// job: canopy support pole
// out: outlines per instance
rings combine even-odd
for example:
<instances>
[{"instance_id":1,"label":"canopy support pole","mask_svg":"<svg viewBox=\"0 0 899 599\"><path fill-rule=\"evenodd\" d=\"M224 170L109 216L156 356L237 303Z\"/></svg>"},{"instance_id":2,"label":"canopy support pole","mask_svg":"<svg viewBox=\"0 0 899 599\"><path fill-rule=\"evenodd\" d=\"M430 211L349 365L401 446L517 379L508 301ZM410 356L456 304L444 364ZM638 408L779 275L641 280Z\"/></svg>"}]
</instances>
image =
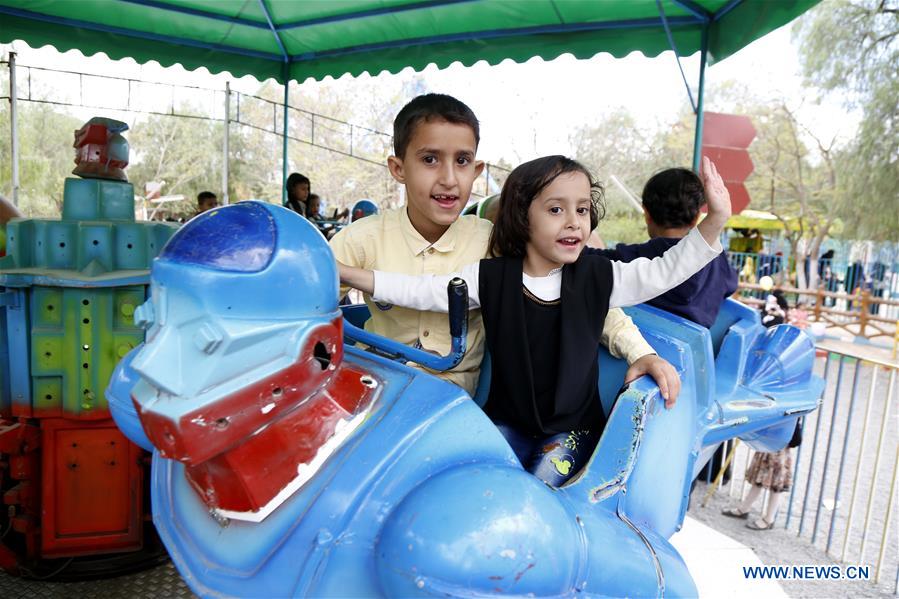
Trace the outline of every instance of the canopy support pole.
<instances>
[{"instance_id":1,"label":"canopy support pole","mask_svg":"<svg viewBox=\"0 0 899 599\"><path fill-rule=\"evenodd\" d=\"M223 158L222 181L222 205L229 205L229 147L230 125L230 81L226 81L225 86L225 101L224 106L225 110L223 144Z\"/></svg>"},{"instance_id":2,"label":"canopy support pole","mask_svg":"<svg viewBox=\"0 0 899 599\"><path fill-rule=\"evenodd\" d=\"M283 122L283 129L282 134L283 138L282 155L282 205L287 205L287 192L286 185L288 174L288 106L290 75L290 66L291 58L272 19L271 14L265 0L258 0L261 9L265 17L269 28L280 50L283 61L282 73L284 81Z\"/></svg>"},{"instance_id":3,"label":"canopy support pole","mask_svg":"<svg viewBox=\"0 0 899 599\"><path fill-rule=\"evenodd\" d=\"M9 93L10 111L11 149L11 182L12 188L11 192L13 205L18 206L18 197L20 184L19 179L18 123L17 122L17 95L16 72L16 53L11 51L8 60L10 95Z\"/></svg>"},{"instance_id":4,"label":"canopy support pole","mask_svg":"<svg viewBox=\"0 0 899 599\"><path fill-rule=\"evenodd\" d=\"M698 173L700 169L702 142L703 127L705 75L707 63L708 49L708 26L707 24L702 28L699 84L697 97L696 114L696 121L693 154L693 170Z\"/></svg>"},{"instance_id":5,"label":"canopy support pole","mask_svg":"<svg viewBox=\"0 0 899 599\"><path fill-rule=\"evenodd\" d=\"M289 73L289 66L286 62L284 65L284 77L285 81L284 86L283 113L283 129L282 136L283 140L282 153L282 205L287 205L287 194L288 162L288 111L289 89L290 82Z\"/></svg>"}]
</instances>

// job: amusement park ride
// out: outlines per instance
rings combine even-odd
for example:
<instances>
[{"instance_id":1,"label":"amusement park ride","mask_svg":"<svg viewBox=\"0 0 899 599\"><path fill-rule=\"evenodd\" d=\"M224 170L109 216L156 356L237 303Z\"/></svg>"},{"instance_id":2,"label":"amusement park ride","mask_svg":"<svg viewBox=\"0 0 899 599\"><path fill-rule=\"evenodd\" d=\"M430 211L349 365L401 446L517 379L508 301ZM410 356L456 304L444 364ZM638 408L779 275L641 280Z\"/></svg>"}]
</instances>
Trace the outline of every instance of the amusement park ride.
<instances>
[{"instance_id":1,"label":"amusement park ride","mask_svg":"<svg viewBox=\"0 0 899 599\"><path fill-rule=\"evenodd\" d=\"M647 306L629 312L655 350L678 369L683 382L679 401L669 411L647 377L623 386L625 363L600 354L600 394L609 421L589 464L563 488L551 488L524 471L476 398L426 372L408 368L403 361L447 368L454 359L429 356L364 331L365 307L338 307L336 267L324 238L309 222L279 207L249 201L206 212L174 232L166 225L135 222L132 186L104 167L66 180L61 220L24 219L9 223L7 256L0 261L0 455L0 480L6 512L0 515L0 566L17 574L65 572L152 544L144 492L151 496L153 524L184 580L201 596L563 595L696 596L686 565L668 540L684 521L692 478L720 441L736 437L765 452L786 446L798 416L815 409L824 382L812 374L815 347L804 332L785 324L765 331L756 312L728 299L710 331ZM118 3L114 16L105 4L0 0L0 40L69 49L256 76L285 82L283 171L287 172L289 81L424 66L557 56L673 52L678 56L701 54L695 161L699 159L705 65L710 56L719 61L814 5L817 0L664 0L653 3L466 2L250 3L209 8L181 0ZM106 119L76 133L81 163L123 168L121 126ZM463 351L465 324L457 318L455 352Z\"/></svg>"},{"instance_id":2,"label":"amusement park ride","mask_svg":"<svg viewBox=\"0 0 899 599\"><path fill-rule=\"evenodd\" d=\"M719 442L738 436L760 451L778 450L789 441L797 417L816 408L823 381L812 374L814 347L806 333L787 325L764 330L755 311L728 299L711 331L647 306L630 312L653 347L679 370L684 385L677 406L666 411L655 386L646 377L622 387L625 364L602 353L600 389L609 424L590 462L569 484L553 489L525 471L482 408L490 364L474 400L450 383L404 365L410 360L436 370L451 368L466 350L467 296L463 286L450 286L453 349L449 357L434 356L362 330L367 308L339 305L335 262L323 235L308 221L286 209L259 202L244 202L202 213L176 232L167 225L134 222L131 184L103 178L116 160L121 173L121 125L97 118L76 134L76 147L99 146L77 154L77 172L90 172L90 178L67 178L62 220L13 220L0 280L4 290L3 421L0 431L6 521L0 556L7 571L30 574L71 558L69 575L123 567L120 554L154 547L144 528L148 484L155 528L184 579L201 596L277 596L554 594L695 595L692 577L668 539L682 524L693 476ZM115 159L102 143L102 129L120 147Z\"/></svg>"},{"instance_id":3,"label":"amusement park ride","mask_svg":"<svg viewBox=\"0 0 899 599\"><path fill-rule=\"evenodd\" d=\"M128 128L124 123L99 117L75 132L76 178L65 179L62 219L20 219L7 224L7 255L0 260L0 286L3 300L0 315L0 454L0 488L3 494L2 535L0 542L0 566L9 572L43 574L56 570L65 557L63 576L87 576L133 567L160 553L152 527L147 524L149 505L143 500L148 478L148 456L119 432L111 418L103 392L118 360L143 341L143 331L132 322L135 309L145 300L149 265L175 229L166 224L134 222L134 190L122 171L128 162L128 145L121 133ZM132 554L108 558L124 551Z\"/></svg>"},{"instance_id":4,"label":"amusement park ride","mask_svg":"<svg viewBox=\"0 0 899 599\"><path fill-rule=\"evenodd\" d=\"M681 372L684 387L675 409L665 410L657 389L645 378L621 389L625 364L602 355L600 387L609 422L595 454L579 476L561 488L551 488L524 470L499 432L474 401L455 386L401 364L406 360L447 368L453 364L358 329L362 306L338 307L336 267L326 242L311 224L284 208L256 202L245 202L199 215L175 234L151 266L151 299L134 313L137 322L147 329L147 339L120 362L107 393L114 418L130 439L154 453L151 489L155 525L181 574L195 592L203 596L482 596L495 594L693 596L697 591L682 559L667 539L682 525L693 475L718 443L737 435L759 450L774 451L787 444L798 416L815 409L824 381L811 374L815 348L806 333L787 325L765 331L756 312L729 299L711 331L646 306L631 312L653 346ZM455 353L464 352L464 308L451 317ZM464 291L450 287L451 300L464 301ZM348 345L361 338L372 352Z\"/></svg>"}]
</instances>

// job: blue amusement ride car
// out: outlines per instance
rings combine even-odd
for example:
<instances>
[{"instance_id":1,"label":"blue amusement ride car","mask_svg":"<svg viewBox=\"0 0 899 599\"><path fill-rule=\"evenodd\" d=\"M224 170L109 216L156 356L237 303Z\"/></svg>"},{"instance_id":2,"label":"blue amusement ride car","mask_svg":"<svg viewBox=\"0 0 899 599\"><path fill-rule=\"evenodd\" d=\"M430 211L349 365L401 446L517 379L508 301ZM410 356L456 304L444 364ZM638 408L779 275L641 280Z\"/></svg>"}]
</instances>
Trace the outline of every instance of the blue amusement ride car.
<instances>
[{"instance_id":1,"label":"blue amusement ride car","mask_svg":"<svg viewBox=\"0 0 899 599\"><path fill-rule=\"evenodd\" d=\"M656 386L647 376L621 388L626 364L601 353L599 390L609 422L591 460L575 478L560 488L551 488L524 470L500 433L481 409L490 362L486 360L475 400L459 388L403 363L407 361L447 369L465 352L465 288L451 288L453 347L448 357L436 357L364 331L365 306L338 307L338 273L329 246L310 223L284 208L248 201L202 214L177 231L151 266L151 299L135 313L136 322L147 329L146 341L121 361L106 392L117 424L136 443L153 452L152 498L154 522L181 575L199 596L439 596L535 595L696 596L697 590L682 558L668 540L683 523L692 479L720 442L737 436L759 451L778 451L789 442L797 417L816 408L824 382L812 373L815 347L804 331L785 325L765 330L754 310L727 299L711 331L651 307L639 306L628 311L654 349L677 368L684 383L676 407L667 410Z\"/></svg>"}]
</instances>

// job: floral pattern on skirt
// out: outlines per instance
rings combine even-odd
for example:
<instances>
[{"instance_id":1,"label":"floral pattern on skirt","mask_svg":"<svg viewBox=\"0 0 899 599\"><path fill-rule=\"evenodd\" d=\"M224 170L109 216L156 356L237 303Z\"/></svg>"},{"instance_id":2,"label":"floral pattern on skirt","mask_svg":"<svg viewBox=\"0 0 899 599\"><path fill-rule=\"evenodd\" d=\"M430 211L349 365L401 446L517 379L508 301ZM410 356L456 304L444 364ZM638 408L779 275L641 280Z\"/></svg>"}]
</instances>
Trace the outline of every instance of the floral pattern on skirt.
<instances>
[{"instance_id":1,"label":"floral pattern on skirt","mask_svg":"<svg viewBox=\"0 0 899 599\"><path fill-rule=\"evenodd\" d=\"M755 452L747 469L745 475L747 482L754 485L760 486L772 492L778 493L790 490L792 485L792 475L793 465L792 456L789 448L785 448L775 453Z\"/></svg>"}]
</instances>

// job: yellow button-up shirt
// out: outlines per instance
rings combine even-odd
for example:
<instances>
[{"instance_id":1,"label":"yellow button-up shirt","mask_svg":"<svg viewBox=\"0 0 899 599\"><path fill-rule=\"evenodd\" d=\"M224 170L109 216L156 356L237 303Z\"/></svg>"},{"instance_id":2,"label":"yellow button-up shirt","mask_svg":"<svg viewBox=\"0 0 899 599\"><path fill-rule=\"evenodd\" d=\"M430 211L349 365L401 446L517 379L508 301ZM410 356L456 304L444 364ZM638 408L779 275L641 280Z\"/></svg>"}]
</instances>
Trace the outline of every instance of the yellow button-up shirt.
<instances>
[{"instance_id":1,"label":"yellow button-up shirt","mask_svg":"<svg viewBox=\"0 0 899 599\"><path fill-rule=\"evenodd\" d=\"M353 267L410 274L448 274L461 271L462 267L484 258L487 253L491 222L472 215L460 216L434 244L425 240L411 224L405 206L366 217L345 228L331 239L330 244L337 260ZM365 326L366 330L442 355L449 354L451 344L447 313L425 312L394 306L377 304L366 294L364 300L372 314ZM607 314L602 340L614 357L626 358L629 363L654 351L643 338L631 320L620 309L613 309ZM458 385L473 395L477 384L484 348L484 331L480 310L471 310L469 317L467 352L457 368L436 375ZM341 295L347 292L347 288L341 288Z\"/></svg>"}]
</instances>

